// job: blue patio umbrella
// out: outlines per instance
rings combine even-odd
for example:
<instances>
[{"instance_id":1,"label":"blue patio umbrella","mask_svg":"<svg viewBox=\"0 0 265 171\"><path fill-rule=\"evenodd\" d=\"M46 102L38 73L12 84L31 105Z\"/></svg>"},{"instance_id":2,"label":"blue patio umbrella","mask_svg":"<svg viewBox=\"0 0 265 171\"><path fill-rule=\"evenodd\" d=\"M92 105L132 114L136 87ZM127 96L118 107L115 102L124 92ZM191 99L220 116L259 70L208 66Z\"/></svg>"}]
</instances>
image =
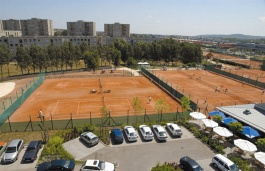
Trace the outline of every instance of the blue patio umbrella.
<instances>
[{"instance_id":1,"label":"blue patio umbrella","mask_svg":"<svg viewBox=\"0 0 265 171\"><path fill-rule=\"evenodd\" d=\"M224 115L225 114L219 111L214 111L207 113L211 116L213 116L218 115L222 117L222 119L226 118L226 116Z\"/></svg>"},{"instance_id":2,"label":"blue patio umbrella","mask_svg":"<svg viewBox=\"0 0 265 171\"><path fill-rule=\"evenodd\" d=\"M247 126L243 126L242 134L243 134L248 137L251 138L257 137L261 135L259 134L258 131L251 127Z\"/></svg>"},{"instance_id":3,"label":"blue patio umbrella","mask_svg":"<svg viewBox=\"0 0 265 171\"><path fill-rule=\"evenodd\" d=\"M230 117L225 118L223 119L223 123L227 125L230 123L235 122L239 122L235 119Z\"/></svg>"}]
</instances>

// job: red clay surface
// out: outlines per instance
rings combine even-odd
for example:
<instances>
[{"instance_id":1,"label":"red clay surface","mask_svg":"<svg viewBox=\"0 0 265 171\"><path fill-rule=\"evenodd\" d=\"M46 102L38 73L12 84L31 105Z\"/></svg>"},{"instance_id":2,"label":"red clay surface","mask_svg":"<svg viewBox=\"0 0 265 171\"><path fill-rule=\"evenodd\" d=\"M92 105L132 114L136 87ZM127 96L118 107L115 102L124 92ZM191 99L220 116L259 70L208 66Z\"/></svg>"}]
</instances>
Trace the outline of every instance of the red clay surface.
<instances>
[{"instance_id":1,"label":"red clay surface","mask_svg":"<svg viewBox=\"0 0 265 171\"><path fill-rule=\"evenodd\" d=\"M201 112L208 112L213 111L215 107L222 106L237 105L241 104L256 103L264 102L265 98L265 94L262 94L262 90L233 80L228 78L211 73L204 70L169 70L165 71L154 71L155 75L167 82L170 85L185 95L190 96L191 100L198 104ZM207 103L204 102L205 98L207 98ZM225 93L225 89L228 91ZM217 88L217 91L214 90Z\"/></svg>"},{"instance_id":2,"label":"red clay surface","mask_svg":"<svg viewBox=\"0 0 265 171\"><path fill-rule=\"evenodd\" d=\"M42 109L44 115L46 120L50 120L50 115L54 119L70 119L70 113L72 113L73 119L89 118L91 111L92 117L101 117L101 113L100 110L105 102L107 109L111 111L111 116L116 116L127 115L129 109L129 114L133 114L132 102L135 97L139 97L142 102L143 106L147 113L152 114L157 112L155 109L155 101L160 98L164 98L170 109L166 112L176 112L177 107L181 108L179 104L151 82L147 78L143 77L102 77L100 78L102 86L102 92L106 90L111 90L111 93L100 93L100 85L99 78L72 78L50 79L46 79L42 85L32 94L10 118L11 122L29 121L29 114L31 117L32 121L40 120L37 118L39 109ZM96 89L98 93L90 93L91 89ZM149 105L148 98L150 96L153 98ZM144 114L143 110L142 114Z\"/></svg>"},{"instance_id":3,"label":"red clay surface","mask_svg":"<svg viewBox=\"0 0 265 171\"><path fill-rule=\"evenodd\" d=\"M232 61L240 64L244 64L250 66L250 68L256 69L260 69L260 67L262 64L262 62L250 60L248 59L244 59L234 56L232 56L224 54L213 53L211 52L213 54L213 58L216 58L226 60Z\"/></svg>"}]
</instances>

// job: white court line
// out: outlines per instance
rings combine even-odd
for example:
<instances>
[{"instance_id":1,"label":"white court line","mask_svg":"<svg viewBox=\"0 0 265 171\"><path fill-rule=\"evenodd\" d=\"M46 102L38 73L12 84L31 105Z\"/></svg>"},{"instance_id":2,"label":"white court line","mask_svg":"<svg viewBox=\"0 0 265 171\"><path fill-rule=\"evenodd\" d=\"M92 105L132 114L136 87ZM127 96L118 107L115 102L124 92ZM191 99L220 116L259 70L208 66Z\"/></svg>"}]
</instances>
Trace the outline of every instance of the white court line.
<instances>
[{"instance_id":1,"label":"white court line","mask_svg":"<svg viewBox=\"0 0 265 171\"><path fill-rule=\"evenodd\" d=\"M76 114L77 116L79 112L79 108L80 102L78 102L77 112Z\"/></svg>"},{"instance_id":2,"label":"white court line","mask_svg":"<svg viewBox=\"0 0 265 171\"><path fill-rule=\"evenodd\" d=\"M133 87L137 87L134 82L130 79L130 82L135 86Z\"/></svg>"},{"instance_id":3,"label":"white court line","mask_svg":"<svg viewBox=\"0 0 265 171\"><path fill-rule=\"evenodd\" d=\"M52 117L54 115L55 109L56 109L59 102L59 100L57 100L57 102L52 112Z\"/></svg>"},{"instance_id":4,"label":"white court line","mask_svg":"<svg viewBox=\"0 0 265 171\"><path fill-rule=\"evenodd\" d=\"M82 80L81 87L82 88L83 88L83 84L84 82Z\"/></svg>"},{"instance_id":5,"label":"white court line","mask_svg":"<svg viewBox=\"0 0 265 171\"><path fill-rule=\"evenodd\" d=\"M132 110L133 110L133 108L128 99L127 100L127 101Z\"/></svg>"},{"instance_id":6,"label":"white court line","mask_svg":"<svg viewBox=\"0 0 265 171\"><path fill-rule=\"evenodd\" d=\"M116 82L120 88L120 85L116 79Z\"/></svg>"}]
</instances>

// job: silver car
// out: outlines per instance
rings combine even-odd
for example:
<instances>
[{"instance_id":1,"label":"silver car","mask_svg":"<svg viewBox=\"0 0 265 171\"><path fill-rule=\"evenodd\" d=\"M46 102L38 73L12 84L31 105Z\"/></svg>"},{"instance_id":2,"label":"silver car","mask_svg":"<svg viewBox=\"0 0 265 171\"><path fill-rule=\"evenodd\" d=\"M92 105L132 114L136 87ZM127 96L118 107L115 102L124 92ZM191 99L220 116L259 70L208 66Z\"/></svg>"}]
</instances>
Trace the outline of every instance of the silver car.
<instances>
[{"instance_id":1,"label":"silver car","mask_svg":"<svg viewBox=\"0 0 265 171\"><path fill-rule=\"evenodd\" d=\"M13 140L9 143L5 152L3 155L2 159L2 163L11 163L16 161L20 152L24 146L24 141L21 139L15 139Z\"/></svg>"},{"instance_id":2,"label":"silver car","mask_svg":"<svg viewBox=\"0 0 265 171\"><path fill-rule=\"evenodd\" d=\"M153 134L150 127L146 125L140 125L139 128L139 130L144 140L153 140L154 135Z\"/></svg>"},{"instance_id":3,"label":"silver car","mask_svg":"<svg viewBox=\"0 0 265 171\"><path fill-rule=\"evenodd\" d=\"M96 145L99 143L99 139L94 133L90 132L85 132L81 134L80 137L81 139L87 143L89 147Z\"/></svg>"},{"instance_id":4,"label":"silver car","mask_svg":"<svg viewBox=\"0 0 265 171\"><path fill-rule=\"evenodd\" d=\"M160 125L154 125L153 126L152 125L153 131L159 141L166 141L168 138L168 136L164 128Z\"/></svg>"}]
</instances>

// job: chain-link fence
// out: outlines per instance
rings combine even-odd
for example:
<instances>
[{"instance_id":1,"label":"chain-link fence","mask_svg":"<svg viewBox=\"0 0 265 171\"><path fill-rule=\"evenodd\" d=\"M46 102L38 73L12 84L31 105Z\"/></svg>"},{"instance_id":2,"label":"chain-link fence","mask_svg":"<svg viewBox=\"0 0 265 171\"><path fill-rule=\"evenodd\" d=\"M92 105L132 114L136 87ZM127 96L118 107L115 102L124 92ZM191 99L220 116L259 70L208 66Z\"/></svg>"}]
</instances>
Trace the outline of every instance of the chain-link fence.
<instances>
[{"instance_id":1,"label":"chain-link fence","mask_svg":"<svg viewBox=\"0 0 265 171\"><path fill-rule=\"evenodd\" d=\"M174 113L161 113L153 114L135 115L131 115L116 117L112 117L111 114L104 118L93 118L88 116L87 118L79 119L74 119L70 113L69 118L68 120L54 120L50 118L49 120L41 121L34 121L34 122L29 119L29 121L27 122L7 122L2 125L0 129L1 132L17 132L32 131L49 130L53 130L66 129L76 127L83 127L87 125L106 126L118 126L146 124L155 124L163 122L175 121L179 121L189 119L189 112L178 112Z\"/></svg>"},{"instance_id":2,"label":"chain-link fence","mask_svg":"<svg viewBox=\"0 0 265 171\"><path fill-rule=\"evenodd\" d=\"M255 80L248 78L238 75L228 72L222 70L215 67L217 66L213 65L205 65L204 68L206 70L208 70L218 74L226 76L237 80L243 82L247 83L260 88L265 88L265 83L261 82L257 80Z\"/></svg>"},{"instance_id":3,"label":"chain-link fence","mask_svg":"<svg viewBox=\"0 0 265 171\"><path fill-rule=\"evenodd\" d=\"M1 113L0 118L0 127L4 124L7 119L15 112L30 95L42 84L45 79L45 73L41 73L39 74L23 86L21 87L20 91L17 91L15 95L9 96L1 99L0 108Z\"/></svg>"},{"instance_id":4,"label":"chain-link fence","mask_svg":"<svg viewBox=\"0 0 265 171\"><path fill-rule=\"evenodd\" d=\"M141 68L141 72L146 76L151 79L151 81L155 82L156 84L160 86L168 92L174 97L178 99L179 100L184 96L183 94L173 88L172 85L168 85L167 82L165 82L154 75L144 68ZM195 102L191 101L190 102L190 106L193 111L196 111L197 109L197 104Z\"/></svg>"}]
</instances>

